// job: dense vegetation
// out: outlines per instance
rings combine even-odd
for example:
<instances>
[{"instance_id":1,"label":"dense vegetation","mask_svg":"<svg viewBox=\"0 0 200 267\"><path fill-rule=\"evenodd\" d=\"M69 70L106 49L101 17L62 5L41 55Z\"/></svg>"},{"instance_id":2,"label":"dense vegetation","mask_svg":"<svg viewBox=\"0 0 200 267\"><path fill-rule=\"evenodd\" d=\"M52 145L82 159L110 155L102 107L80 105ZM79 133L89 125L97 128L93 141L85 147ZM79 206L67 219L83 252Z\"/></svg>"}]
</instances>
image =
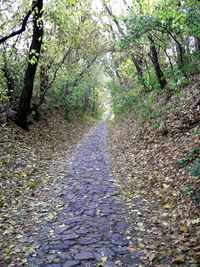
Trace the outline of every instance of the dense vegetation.
<instances>
[{"instance_id":1,"label":"dense vegetation","mask_svg":"<svg viewBox=\"0 0 200 267\"><path fill-rule=\"evenodd\" d=\"M155 1L154 4L147 1L135 1L132 6L127 6L127 10L122 17L116 18L109 7L105 3L104 5L110 16L115 27L118 32L112 32L116 38L114 55L115 73L116 81L109 84L113 99L113 105L115 114L122 114L125 110L134 108L136 113L139 113L141 120L144 114L147 118L150 112L150 106L156 95L161 94L166 95L166 101L173 95L180 93L176 86L189 83L191 76L199 73L200 46L199 45L200 40L199 23L200 25L199 14L199 1L168 1Z\"/></svg>"},{"instance_id":2,"label":"dense vegetation","mask_svg":"<svg viewBox=\"0 0 200 267\"><path fill-rule=\"evenodd\" d=\"M80 115L86 112L97 117L101 115L102 81L108 80L104 75L111 78L107 85L112 95L113 110L116 115L123 113L125 109L134 108L142 117L141 110L149 109L148 105L155 99L155 95L159 93L165 94L167 99L178 92L177 85L189 83L191 74L198 73L200 42L199 23L200 25L199 1L161 1L122 1L120 15L116 16L115 12L119 13L119 9L114 8L112 1L101 1L101 7L95 8L94 2L86 0L80 1L70 0L72 1L54 1L50 3L41 1L2 1L1 6L1 37L0 41L1 47L0 67L1 83L1 112L5 111L8 106L17 113L8 112L14 119L17 124L24 128L28 128L28 117L31 113L33 117L38 118L40 106L47 102L52 106L61 106L65 108L65 115L68 120L74 111Z\"/></svg>"},{"instance_id":3,"label":"dense vegetation","mask_svg":"<svg viewBox=\"0 0 200 267\"><path fill-rule=\"evenodd\" d=\"M4 111L8 104L7 99L13 103L9 106L16 111L16 114L12 114L16 123L23 128L28 129L28 116L32 114L33 117L38 118L39 114L39 108L45 103L50 106L64 106L66 119L70 119L71 115L74 111L80 115L87 112L98 118L99 110L99 98L101 71L101 67L97 67L97 63L107 47L107 42L104 34L98 24L98 14L90 8L90 1L54 1L50 3L44 3L40 1L4 1L1 4L1 37L0 41L1 45L0 71L1 79L1 112Z\"/></svg>"}]
</instances>

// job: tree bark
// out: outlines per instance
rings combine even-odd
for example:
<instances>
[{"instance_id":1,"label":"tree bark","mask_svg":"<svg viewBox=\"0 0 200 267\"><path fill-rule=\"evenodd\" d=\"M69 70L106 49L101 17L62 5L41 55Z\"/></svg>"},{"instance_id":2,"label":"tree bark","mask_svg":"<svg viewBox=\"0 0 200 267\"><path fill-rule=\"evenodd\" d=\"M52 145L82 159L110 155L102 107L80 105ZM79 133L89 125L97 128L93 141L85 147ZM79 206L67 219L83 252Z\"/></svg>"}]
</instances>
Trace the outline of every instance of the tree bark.
<instances>
[{"instance_id":1,"label":"tree bark","mask_svg":"<svg viewBox=\"0 0 200 267\"><path fill-rule=\"evenodd\" d=\"M106 5L105 1L103 1L103 4L107 12L114 22L117 27L118 30L121 35L124 36L124 34L123 30L120 25L116 17L113 13L111 9L112 8L109 8L107 4Z\"/></svg>"},{"instance_id":2,"label":"tree bark","mask_svg":"<svg viewBox=\"0 0 200 267\"><path fill-rule=\"evenodd\" d=\"M165 88L167 84L167 82L161 69L158 58L158 54L155 46L154 41L151 37L149 37L150 43L151 58L153 63L157 78L160 85L162 89L166 89Z\"/></svg>"},{"instance_id":3,"label":"tree bark","mask_svg":"<svg viewBox=\"0 0 200 267\"><path fill-rule=\"evenodd\" d=\"M41 1L37 1L37 5L35 7L35 11L33 17L33 29L32 42L30 48L28 60L29 60L28 66L26 70L24 81L24 87L21 96L18 111L16 116L15 119L16 124L23 128L23 129L28 130L28 125L27 118L30 110L30 106L32 97L33 88L35 75L39 59L41 49L43 33L43 23L41 17L42 19L43 10L42 12L43 4L43 0L39 0ZM32 4L33 5L35 5L36 0L34 0Z\"/></svg>"},{"instance_id":4,"label":"tree bark","mask_svg":"<svg viewBox=\"0 0 200 267\"><path fill-rule=\"evenodd\" d=\"M164 28L163 28L167 34L169 34L174 41L176 45L176 48L178 60L179 69L180 67L181 69L184 64L184 60L183 56L184 54L184 49L183 49L181 44L177 39L168 29Z\"/></svg>"},{"instance_id":5,"label":"tree bark","mask_svg":"<svg viewBox=\"0 0 200 267\"><path fill-rule=\"evenodd\" d=\"M138 59L135 55L131 54L131 57L134 64L136 68L137 72L137 77L139 78L139 82L143 85L144 89L146 89L146 85L144 81L143 71L141 67L140 68L140 63Z\"/></svg>"},{"instance_id":6,"label":"tree bark","mask_svg":"<svg viewBox=\"0 0 200 267\"><path fill-rule=\"evenodd\" d=\"M46 67L43 63L40 67L40 102L42 102L44 97L42 96L44 96L44 92L45 92L48 85L48 81L49 81L47 73L47 65Z\"/></svg>"},{"instance_id":7,"label":"tree bark","mask_svg":"<svg viewBox=\"0 0 200 267\"><path fill-rule=\"evenodd\" d=\"M3 56L4 64L1 69L2 69L3 74L4 72L4 76L6 79L7 87L8 91L8 95L11 99L11 97L14 91L15 87L15 83L10 71L8 67L6 53L7 52L3 51Z\"/></svg>"},{"instance_id":8,"label":"tree bark","mask_svg":"<svg viewBox=\"0 0 200 267\"><path fill-rule=\"evenodd\" d=\"M195 49L196 51L200 51L200 38L195 38Z\"/></svg>"},{"instance_id":9,"label":"tree bark","mask_svg":"<svg viewBox=\"0 0 200 267\"><path fill-rule=\"evenodd\" d=\"M10 74L10 73L6 66L5 65L2 69L3 72L6 79L8 91L8 96L11 97L14 91L15 85L14 86L14 81Z\"/></svg>"}]
</instances>

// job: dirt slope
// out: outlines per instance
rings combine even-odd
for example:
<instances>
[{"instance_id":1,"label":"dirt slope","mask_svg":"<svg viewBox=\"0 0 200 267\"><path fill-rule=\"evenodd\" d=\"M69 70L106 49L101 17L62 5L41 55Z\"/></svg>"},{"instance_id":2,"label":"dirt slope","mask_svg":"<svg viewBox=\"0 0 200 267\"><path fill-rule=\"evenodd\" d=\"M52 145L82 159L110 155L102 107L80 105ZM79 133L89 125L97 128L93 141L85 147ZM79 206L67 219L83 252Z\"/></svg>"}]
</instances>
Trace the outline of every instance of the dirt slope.
<instances>
[{"instance_id":1,"label":"dirt slope","mask_svg":"<svg viewBox=\"0 0 200 267\"><path fill-rule=\"evenodd\" d=\"M200 86L199 82L195 81L188 86L181 89L181 93L171 98L165 107L166 113L160 118L153 118L145 123L141 123L133 116L129 116L118 122L110 122L109 133L110 138L109 143L111 157L118 178L116 182L119 186L119 191L118 196L127 202L127 205L132 213L133 229L140 229L143 233L144 239L136 239L132 249L143 251L147 254L146 260L149 266L173 266L179 266L199 266L200 262L200 184L199 176L193 176L190 170L192 167L194 175L194 166L198 167L199 156L200 152L200 96L199 92ZM161 99L158 99L157 110L161 105ZM158 126L155 130L155 121ZM195 171L199 174L199 168Z\"/></svg>"}]
</instances>

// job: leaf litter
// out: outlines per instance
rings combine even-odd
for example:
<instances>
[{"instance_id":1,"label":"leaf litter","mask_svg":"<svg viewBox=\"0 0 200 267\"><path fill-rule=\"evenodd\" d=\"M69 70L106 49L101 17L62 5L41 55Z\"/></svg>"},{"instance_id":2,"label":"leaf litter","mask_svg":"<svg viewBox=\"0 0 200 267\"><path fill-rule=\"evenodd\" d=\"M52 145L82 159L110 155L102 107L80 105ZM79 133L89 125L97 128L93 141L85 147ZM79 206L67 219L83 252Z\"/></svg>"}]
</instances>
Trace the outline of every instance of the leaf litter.
<instances>
[{"instance_id":1,"label":"leaf litter","mask_svg":"<svg viewBox=\"0 0 200 267\"><path fill-rule=\"evenodd\" d=\"M63 119L62 111L56 111L49 114L47 119L43 119L32 127L30 132L25 132L13 124L4 124L0 129L0 155L1 159L0 166L0 184L1 188L0 199L0 205L1 209L0 218L0 265L5 266L26 266L26 255L34 253L38 245L33 243L32 247L22 247L26 240L26 231L28 231L33 223L41 223L55 219L57 215L56 211L64 209L59 190L58 180L62 182L62 180L67 174L66 164L72 160L72 149L76 146L83 136L89 129L93 125L94 121L85 121L77 118L72 122L68 122ZM49 191L52 186L57 190L56 200L49 198ZM35 231L32 239L39 234ZM50 230L49 235L55 235Z\"/></svg>"},{"instance_id":2,"label":"leaf litter","mask_svg":"<svg viewBox=\"0 0 200 267\"><path fill-rule=\"evenodd\" d=\"M123 200L126 203L131 215L126 218L132 225L132 231L141 231L141 236L136 236L130 250L139 250L147 254L144 258L148 266L188 266L195 267L200 266L200 216L199 203L195 200L195 196L187 188L193 188L196 193L200 194L200 182L198 178L191 175L189 171L190 164L184 168L177 167L177 160L185 157L200 144L199 139L200 128L198 123L193 123L194 127L190 127L187 122L195 120L198 122L200 117L200 108L196 109L194 115L193 105L194 99L186 87L186 95L188 92L188 97L183 100L178 97L173 97L168 103L166 108L170 111L163 121L160 121L160 128L156 129L150 125L152 121L140 122L133 116L127 115L126 119L109 122L109 139L108 144L111 158L114 168L116 179L114 182L118 187L118 191L115 196ZM162 125L168 130L163 133ZM199 91L196 95L196 99L199 99ZM177 119L183 123L176 124Z\"/></svg>"}]
</instances>

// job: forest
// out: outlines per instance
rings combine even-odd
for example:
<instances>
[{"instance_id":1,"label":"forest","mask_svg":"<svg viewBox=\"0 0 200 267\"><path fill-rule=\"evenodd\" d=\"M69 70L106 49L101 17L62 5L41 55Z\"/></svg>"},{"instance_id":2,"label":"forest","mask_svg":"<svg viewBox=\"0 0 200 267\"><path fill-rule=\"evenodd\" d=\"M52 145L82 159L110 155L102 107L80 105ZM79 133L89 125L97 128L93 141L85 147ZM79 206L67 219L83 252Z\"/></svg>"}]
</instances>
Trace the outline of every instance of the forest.
<instances>
[{"instance_id":1,"label":"forest","mask_svg":"<svg viewBox=\"0 0 200 267\"><path fill-rule=\"evenodd\" d=\"M5 266L35 266L28 263L27 258L36 251L38 247L24 247L24 236L29 226L38 219L39 213L45 202L46 213L53 209L47 200L47 193L49 186L56 183L55 177L64 177L65 158L71 158L72 152L85 134L100 121L105 121L108 129L106 145L115 176L114 183L119 187L115 197L125 202L130 214L127 219L140 234L127 249L131 254L135 250L145 254L141 257L145 263L131 266L184 266L197 267L200 263L200 215L199 211L200 199L200 145L199 141L200 127L200 0L194 0L30 0L0 0L0 157L1 179L0 206L1 210L0 225L0 265ZM103 260L93 266L108 266L104 255ZM129 266L117 259L114 266ZM87 266L82 264L68 266ZM53 260L52 264L60 263Z\"/></svg>"}]
</instances>

